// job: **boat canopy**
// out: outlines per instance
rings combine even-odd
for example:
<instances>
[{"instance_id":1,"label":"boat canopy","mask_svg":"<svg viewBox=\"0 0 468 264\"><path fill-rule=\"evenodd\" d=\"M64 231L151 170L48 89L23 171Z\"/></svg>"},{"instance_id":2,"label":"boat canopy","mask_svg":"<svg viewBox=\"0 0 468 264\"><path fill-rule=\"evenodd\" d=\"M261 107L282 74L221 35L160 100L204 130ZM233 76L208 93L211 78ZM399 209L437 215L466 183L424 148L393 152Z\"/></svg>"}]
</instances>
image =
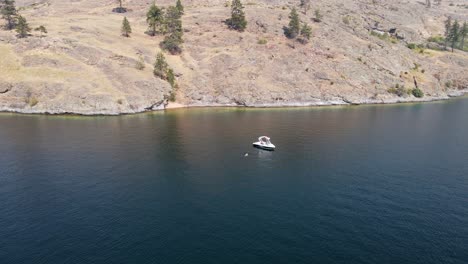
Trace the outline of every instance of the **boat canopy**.
<instances>
[{"instance_id":1,"label":"boat canopy","mask_svg":"<svg viewBox=\"0 0 468 264\"><path fill-rule=\"evenodd\" d=\"M270 138L266 136L262 136L257 139L261 142L270 142Z\"/></svg>"}]
</instances>

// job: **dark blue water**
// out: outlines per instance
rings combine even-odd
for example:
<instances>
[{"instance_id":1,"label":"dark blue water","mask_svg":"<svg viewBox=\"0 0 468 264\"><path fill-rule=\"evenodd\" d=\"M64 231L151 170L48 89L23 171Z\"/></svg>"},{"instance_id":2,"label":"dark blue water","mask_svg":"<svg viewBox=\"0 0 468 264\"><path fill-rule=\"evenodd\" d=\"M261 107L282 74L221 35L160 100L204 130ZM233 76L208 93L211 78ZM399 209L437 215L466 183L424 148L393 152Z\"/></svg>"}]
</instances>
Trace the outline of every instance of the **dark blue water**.
<instances>
[{"instance_id":1,"label":"dark blue water","mask_svg":"<svg viewBox=\"0 0 468 264\"><path fill-rule=\"evenodd\" d=\"M407 105L267 110L221 109L196 109L117 117L67 117L0 114L0 264L39 263L224 263L468 263L468 99L460 99L449 102ZM274 153L251 148L252 142L266 133L279 148Z\"/></svg>"}]
</instances>

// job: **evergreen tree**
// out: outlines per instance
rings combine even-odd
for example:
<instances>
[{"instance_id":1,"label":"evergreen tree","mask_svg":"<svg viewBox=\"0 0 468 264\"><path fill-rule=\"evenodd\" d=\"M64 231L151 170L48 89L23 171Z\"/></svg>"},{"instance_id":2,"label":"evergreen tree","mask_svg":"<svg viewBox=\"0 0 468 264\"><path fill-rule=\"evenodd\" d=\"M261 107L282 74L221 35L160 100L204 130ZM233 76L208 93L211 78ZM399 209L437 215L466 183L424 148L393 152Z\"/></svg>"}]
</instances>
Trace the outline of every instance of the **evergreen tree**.
<instances>
[{"instance_id":1,"label":"evergreen tree","mask_svg":"<svg viewBox=\"0 0 468 264\"><path fill-rule=\"evenodd\" d=\"M151 36L155 36L158 31L157 28L158 30L159 27L160 31L164 24L164 14L163 10L158 7L157 7L154 2L147 13L147 22L149 26L148 33Z\"/></svg>"},{"instance_id":2,"label":"evergreen tree","mask_svg":"<svg viewBox=\"0 0 468 264\"><path fill-rule=\"evenodd\" d=\"M444 48L446 51L449 40L450 33L452 28L452 18L450 17L449 16L445 22L445 27L444 38L445 36Z\"/></svg>"},{"instance_id":3,"label":"evergreen tree","mask_svg":"<svg viewBox=\"0 0 468 264\"><path fill-rule=\"evenodd\" d=\"M321 13L320 9L316 9L314 13L315 17L314 16L314 21L319 22L321 22L323 17L323 15Z\"/></svg>"},{"instance_id":4,"label":"evergreen tree","mask_svg":"<svg viewBox=\"0 0 468 264\"><path fill-rule=\"evenodd\" d=\"M460 39L461 37L460 44L460 49L463 50L464 50L465 43L465 39L468 34L468 26L466 21L465 21L460 31Z\"/></svg>"},{"instance_id":5,"label":"evergreen tree","mask_svg":"<svg viewBox=\"0 0 468 264\"><path fill-rule=\"evenodd\" d=\"M16 26L16 30L18 34L19 37L22 38L27 37L29 32L31 31L31 29L28 24L25 18L21 16L18 17L18 22Z\"/></svg>"},{"instance_id":6,"label":"evergreen tree","mask_svg":"<svg viewBox=\"0 0 468 264\"><path fill-rule=\"evenodd\" d=\"M42 25L38 27L33 30L38 31L41 33L41 37L44 35L42 34L46 34L48 33L46 28L44 28L46 27Z\"/></svg>"},{"instance_id":7,"label":"evergreen tree","mask_svg":"<svg viewBox=\"0 0 468 264\"><path fill-rule=\"evenodd\" d=\"M161 52L159 52L156 57L156 61L154 67L154 72L153 70L154 75L160 78L161 79L166 80L167 76L168 65L165 58L163 53Z\"/></svg>"},{"instance_id":8,"label":"evergreen tree","mask_svg":"<svg viewBox=\"0 0 468 264\"><path fill-rule=\"evenodd\" d=\"M300 32L300 21L299 16L295 8L293 8L289 16L290 20L289 25L286 29L285 27L285 36L291 39L296 38Z\"/></svg>"},{"instance_id":9,"label":"evergreen tree","mask_svg":"<svg viewBox=\"0 0 468 264\"><path fill-rule=\"evenodd\" d=\"M231 7L231 18L226 20L226 23L229 27L230 28L241 32L245 30L247 25L247 22L245 17L244 8L240 0L232 0Z\"/></svg>"},{"instance_id":10,"label":"evergreen tree","mask_svg":"<svg viewBox=\"0 0 468 264\"><path fill-rule=\"evenodd\" d=\"M301 42L303 43L307 43L309 41L312 34L312 28L306 23L304 23L301 29L301 30L300 34L302 39Z\"/></svg>"},{"instance_id":11,"label":"evergreen tree","mask_svg":"<svg viewBox=\"0 0 468 264\"><path fill-rule=\"evenodd\" d=\"M182 24L181 17L179 11L176 7L172 6L168 8L165 21L166 21L166 25L168 33L169 33L161 43L161 48L167 50L172 54L178 54L182 52L181 45L183 42L182 36L183 36Z\"/></svg>"},{"instance_id":12,"label":"evergreen tree","mask_svg":"<svg viewBox=\"0 0 468 264\"><path fill-rule=\"evenodd\" d=\"M122 24L121 32L123 36L128 37L130 37L130 33L132 33L131 25L130 24L127 18L125 16L124 18Z\"/></svg>"},{"instance_id":13,"label":"evergreen tree","mask_svg":"<svg viewBox=\"0 0 468 264\"><path fill-rule=\"evenodd\" d=\"M449 41L451 45L452 52L453 52L456 45L460 37L460 26L457 20L456 19L450 31L449 36Z\"/></svg>"},{"instance_id":14,"label":"evergreen tree","mask_svg":"<svg viewBox=\"0 0 468 264\"><path fill-rule=\"evenodd\" d=\"M171 6L167 8L167 10L165 18L165 25L167 29L168 33L178 32L182 32L182 25L181 16L177 7Z\"/></svg>"},{"instance_id":15,"label":"evergreen tree","mask_svg":"<svg viewBox=\"0 0 468 264\"><path fill-rule=\"evenodd\" d=\"M17 11L15 5L15 1L13 0L1 0L3 1L3 5L0 11L3 19L5 19L7 23L5 27L8 30L13 30L17 21Z\"/></svg>"},{"instance_id":16,"label":"evergreen tree","mask_svg":"<svg viewBox=\"0 0 468 264\"><path fill-rule=\"evenodd\" d=\"M175 77L173 69L169 68L167 71L167 80L173 89L174 88L175 88L176 83L175 82Z\"/></svg>"},{"instance_id":17,"label":"evergreen tree","mask_svg":"<svg viewBox=\"0 0 468 264\"><path fill-rule=\"evenodd\" d=\"M177 10L178 10L180 15L183 15L184 13L184 8L181 2L181 0L177 0L176 5Z\"/></svg>"}]
</instances>

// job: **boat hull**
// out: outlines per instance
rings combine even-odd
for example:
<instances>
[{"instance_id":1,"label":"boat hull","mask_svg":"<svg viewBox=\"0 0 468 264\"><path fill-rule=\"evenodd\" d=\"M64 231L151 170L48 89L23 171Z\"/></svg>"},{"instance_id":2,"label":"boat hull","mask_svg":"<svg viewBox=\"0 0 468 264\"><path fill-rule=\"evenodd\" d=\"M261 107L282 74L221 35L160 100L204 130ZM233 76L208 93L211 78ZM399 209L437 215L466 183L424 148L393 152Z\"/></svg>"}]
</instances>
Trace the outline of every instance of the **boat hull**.
<instances>
[{"instance_id":1,"label":"boat hull","mask_svg":"<svg viewBox=\"0 0 468 264\"><path fill-rule=\"evenodd\" d=\"M258 144L255 144L254 142L253 147L264 150L270 151L274 151L275 149L275 147L271 147Z\"/></svg>"}]
</instances>

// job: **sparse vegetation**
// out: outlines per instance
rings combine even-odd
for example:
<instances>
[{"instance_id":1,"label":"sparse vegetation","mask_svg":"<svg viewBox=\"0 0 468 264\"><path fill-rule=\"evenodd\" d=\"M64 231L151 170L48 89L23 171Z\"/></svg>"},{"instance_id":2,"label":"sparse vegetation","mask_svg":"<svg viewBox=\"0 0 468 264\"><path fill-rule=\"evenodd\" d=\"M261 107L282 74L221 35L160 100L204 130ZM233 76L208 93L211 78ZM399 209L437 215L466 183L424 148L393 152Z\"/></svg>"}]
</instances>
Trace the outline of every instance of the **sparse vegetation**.
<instances>
[{"instance_id":1,"label":"sparse vegetation","mask_svg":"<svg viewBox=\"0 0 468 264\"><path fill-rule=\"evenodd\" d=\"M316 9L314 13L314 21L317 22L322 22L323 16L320 10L321 9Z\"/></svg>"},{"instance_id":2,"label":"sparse vegetation","mask_svg":"<svg viewBox=\"0 0 468 264\"><path fill-rule=\"evenodd\" d=\"M154 36L158 33L164 33L164 13L162 9L157 6L156 6L154 2L147 13L146 18L149 28L147 32L149 36Z\"/></svg>"},{"instance_id":3,"label":"sparse vegetation","mask_svg":"<svg viewBox=\"0 0 468 264\"><path fill-rule=\"evenodd\" d=\"M444 40L444 49L447 50L447 48L451 32L452 24L452 18L449 16L445 22L445 30L444 35L445 39Z\"/></svg>"},{"instance_id":4,"label":"sparse vegetation","mask_svg":"<svg viewBox=\"0 0 468 264\"><path fill-rule=\"evenodd\" d=\"M414 43L408 43L407 46L409 49L413 49L413 50L417 48L417 45Z\"/></svg>"},{"instance_id":5,"label":"sparse vegetation","mask_svg":"<svg viewBox=\"0 0 468 264\"><path fill-rule=\"evenodd\" d=\"M24 38L28 36L31 30L31 29L25 18L23 16L19 16L18 19L18 24L16 25L16 29L19 38Z\"/></svg>"},{"instance_id":6,"label":"sparse vegetation","mask_svg":"<svg viewBox=\"0 0 468 264\"><path fill-rule=\"evenodd\" d=\"M231 18L230 18L225 21L229 28L235 30L242 32L246 29L247 25L247 22L245 17L244 8L240 0L232 0L231 7Z\"/></svg>"},{"instance_id":7,"label":"sparse vegetation","mask_svg":"<svg viewBox=\"0 0 468 264\"><path fill-rule=\"evenodd\" d=\"M465 21L460 31L460 44L459 48L462 50L465 50L465 39L468 35L468 28L467 21Z\"/></svg>"},{"instance_id":8,"label":"sparse vegetation","mask_svg":"<svg viewBox=\"0 0 468 264\"><path fill-rule=\"evenodd\" d=\"M389 93L397 95L398 97L402 97L408 94L408 90L406 89L404 85L402 85L396 84L395 87L393 87L387 90Z\"/></svg>"},{"instance_id":9,"label":"sparse vegetation","mask_svg":"<svg viewBox=\"0 0 468 264\"><path fill-rule=\"evenodd\" d=\"M176 5L177 10L179 11L179 15L181 15L181 17L184 13L184 8L181 2L181 0L177 0Z\"/></svg>"},{"instance_id":10,"label":"sparse vegetation","mask_svg":"<svg viewBox=\"0 0 468 264\"><path fill-rule=\"evenodd\" d=\"M122 23L122 26L121 30L122 36L129 37L132 32L131 26L127 18L125 16Z\"/></svg>"},{"instance_id":11,"label":"sparse vegetation","mask_svg":"<svg viewBox=\"0 0 468 264\"><path fill-rule=\"evenodd\" d=\"M285 27L284 30L285 36L291 39L297 38L296 37L299 35L300 31L300 21L299 16L296 9L294 8L293 7L289 16L290 19L288 27Z\"/></svg>"},{"instance_id":12,"label":"sparse vegetation","mask_svg":"<svg viewBox=\"0 0 468 264\"><path fill-rule=\"evenodd\" d=\"M182 52L181 44L184 42L182 38L183 34L181 16L179 11L175 6L170 6L167 11L165 20L168 34L160 44L161 48L168 51L172 54L178 54Z\"/></svg>"},{"instance_id":13,"label":"sparse vegetation","mask_svg":"<svg viewBox=\"0 0 468 264\"><path fill-rule=\"evenodd\" d=\"M48 32L46 28L44 28L46 27L42 25L38 27L33 30L38 31L39 31L41 35L42 38L43 36L43 34L47 34Z\"/></svg>"},{"instance_id":14,"label":"sparse vegetation","mask_svg":"<svg viewBox=\"0 0 468 264\"><path fill-rule=\"evenodd\" d=\"M159 52L156 57L156 61L154 67L154 72L153 70L154 75L160 78L161 79L166 80L167 76L168 65L165 58L164 54L161 52Z\"/></svg>"},{"instance_id":15,"label":"sparse vegetation","mask_svg":"<svg viewBox=\"0 0 468 264\"><path fill-rule=\"evenodd\" d=\"M455 20L450 30L448 35L447 40L450 44L451 50L453 52L456 45L460 38L460 26L457 20Z\"/></svg>"},{"instance_id":16,"label":"sparse vegetation","mask_svg":"<svg viewBox=\"0 0 468 264\"><path fill-rule=\"evenodd\" d=\"M31 107L32 107L36 106L39 102L37 98L33 96L32 96L30 91L27 92L27 98L26 96L25 102Z\"/></svg>"},{"instance_id":17,"label":"sparse vegetation","mask_svg":"<svg viewBox=\"0 0 468 264\"><path fill-rule=\"evenodd\" d=\"M424 97L424 93L421 89L417 88L413 88L415 89L412 89L411 94L412 92L412 95L418 98L420 98Z\"/></svg>"},{"instance_id":18,"label":"sparse vegetation","mask_svg":"<svg viewBox=\"0 0 468 264\"><path fill-rule=\"evenodd\" d=\"M445 26L444 37L440 36L430 37L427 42L432 42L443 46L446 51L449 44L452 52L457 48L464 51L468 49L465 45L465 40L468 33L468 26L466 21L461 25L456 19L453 23L451 16L450 18L449 16L445 22Z\"/></svg>"},{"instance_id":19,"label":"sparse vegetation","mask_svg":"<svg viewBox=\"0 0 468 264\"><path fill-rule=\"evenodd\" d=\"M173 69L169 68L167 71L167 81L168 81L172 88L174 88L176 83L175 82L175 77Z\"/></svg>"},{"instance_id":20,"label":"sparse vegetation","mask_svg":"<svg viewBox=\"0 0 468 264\"><path fill-rule=\"evenodd\" d=\"M261 39L258 39L257 44L263 45L267 44L267 39L263 38L259 38Z\"/></svg>"},{"instance_id":21,"label":"sparse vegetation","mask_svg":"<svg viewBox=\"0 0 468 264\"><path fill-rule=\"evenodd\" d=\"M343 23L347 25L351 24L350 23L350 17L348 14L346 17L345 15L342 19Z\"/></svg>"},{"instance_id":22,"label":"sparse vegetation","mask_svg":"<svg viewBox=\"0 0 468 264\"><path fill-rule=\"evenodd\" d=\"M7 20L6 21L5 29L10 30L14 29L16 25L17 20L17 16L18 14L15 5L15 1L13 0L3 0L3 5L0 11L3 19Z\"/></svg>"},{"instance_id":23,"label":"sparse vegetation","mask_svg":"<svg viewBox=\"0 0 468 264\"><path fill-rule=\"evenodd\" d=\"M169 96L169 100L171 101L175 101L175 96L178 86L176 82L176 78L173 69L170 68L167 63L163 53L159 52L157 55L156 60L154 67L154 74L155 76L161 78L159 79L165 80L171 85L172 89L172 90Z\"/></svg>"},{"instance_id":24,"label":"sparse vegetation","mask_svg":"<svg viewBox=\"0 0 468 264\"><path fill-rule=\"evenodd\" d=\"M145 67L145 62L143 57L144 56L140 55L135 65L135 67L136 69L141 71L145 69L146 65Z\"/></svg>"},{"instance_id":25,"label":"sparse vegetation","mask_svg":"<svg viewBox=\"0 0 468 264\"><path fill-rule=\"evenodd\" d=\"M301 36L299 40L300 42L304 44L308 42L309 41L312 34L312 28L306 23L304 23L301 29L300 36Z\"/></svg>"},{"instance_id":26,"label":"sparse vegetation","mask_svg":"<svg viewBox=\"0 0 468 264\"><path fill-rule=\"evenodd\" d=\"M396 37L392 36L386 32L382 34L378 33L374 31L372 31L369 33L373 36L377 37L382 40L390 42L394 44L398 43L398 39Z\"/></svg>"}]
</instances>

